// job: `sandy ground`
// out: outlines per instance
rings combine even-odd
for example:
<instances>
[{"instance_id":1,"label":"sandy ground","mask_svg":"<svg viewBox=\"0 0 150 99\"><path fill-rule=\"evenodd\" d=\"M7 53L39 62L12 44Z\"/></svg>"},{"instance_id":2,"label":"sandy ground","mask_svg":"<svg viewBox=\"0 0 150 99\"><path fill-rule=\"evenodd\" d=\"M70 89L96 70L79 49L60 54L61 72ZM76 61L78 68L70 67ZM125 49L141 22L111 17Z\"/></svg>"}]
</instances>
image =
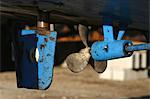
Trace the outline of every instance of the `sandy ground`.
<instances>
[{"instance_id":1,"label":"sandy ground","mask_svg":"<svg viewBox=\"0 0 150 99\"><path fill-rule=\"evenodd\" d=\"M19 89L16 87L16 83L15 72L6 72L0 73L0 99L124 99L128 98L133 99L150 99L150 79L145 79L130 81L118 82L120 81L110 81L106 80L98 79L98 74L89 67L82 72L78 74L75 74L71 72L66 68L60 68L56 67L54 70L54 77L53 82L51 86L48 90L44 91L35 90L23 89Z\"/></svg>"}]
</instances>

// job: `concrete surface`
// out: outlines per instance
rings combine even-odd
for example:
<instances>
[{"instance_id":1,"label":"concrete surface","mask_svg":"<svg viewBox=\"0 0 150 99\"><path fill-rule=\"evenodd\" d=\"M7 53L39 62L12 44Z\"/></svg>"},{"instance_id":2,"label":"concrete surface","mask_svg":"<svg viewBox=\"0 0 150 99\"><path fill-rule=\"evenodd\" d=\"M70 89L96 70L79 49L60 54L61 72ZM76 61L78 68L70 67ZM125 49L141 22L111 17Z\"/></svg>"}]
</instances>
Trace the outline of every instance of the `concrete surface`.
<instances>
[{"instance_id":1,"label":"concrete surface","mask_svg":"<svg viewBox=\"0 0 150 99\"><path fill-rule=\"evenodd\" d=\"M35 90L23 89L19 89L16 87L16 83L15 72L6 72L0 73L0 99L121 99L145 99L149 99L150 93L150 79L143 79L139 80L127 81L122 82L116 81L102 80L98 78L98 74L94 71L93 71L91 67L86 68L85 70L78 74L75 74L71 72L66 68L58 68L58 67L54 69L54 77L53 82L51 86L48 90L44 91Z\"/></svg>"}]
</instances>

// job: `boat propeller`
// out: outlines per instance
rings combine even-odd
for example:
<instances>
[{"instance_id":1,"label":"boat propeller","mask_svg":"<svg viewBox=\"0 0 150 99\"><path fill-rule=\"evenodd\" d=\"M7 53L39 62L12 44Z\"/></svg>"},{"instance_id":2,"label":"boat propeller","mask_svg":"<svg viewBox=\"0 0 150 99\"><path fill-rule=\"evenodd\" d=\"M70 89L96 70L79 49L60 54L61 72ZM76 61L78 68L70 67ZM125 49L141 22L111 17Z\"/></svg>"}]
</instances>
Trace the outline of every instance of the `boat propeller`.
<instances>
[{"instance_id":1,"label":"boat propeller","mask_svg":"<svg viewBox=\"0 0 150 99\"><path fill-rule=\"evenodd\" d=\"M91 58L90 50L90 46L89 48L87 41L88 43L88 28L86 26L79 24L78 27L79 34L82 41L85 46L85 48L80 50L79 53L73 53L69 55L66 59L66 62L68 67L72 72L77 73L78 73L84 70L88 64L90 59L94 62L91 63L91 65L95 71L99 73L103 73L105 70L107 66L107 61L96 61Z\"/></svg>"}]
</instances>

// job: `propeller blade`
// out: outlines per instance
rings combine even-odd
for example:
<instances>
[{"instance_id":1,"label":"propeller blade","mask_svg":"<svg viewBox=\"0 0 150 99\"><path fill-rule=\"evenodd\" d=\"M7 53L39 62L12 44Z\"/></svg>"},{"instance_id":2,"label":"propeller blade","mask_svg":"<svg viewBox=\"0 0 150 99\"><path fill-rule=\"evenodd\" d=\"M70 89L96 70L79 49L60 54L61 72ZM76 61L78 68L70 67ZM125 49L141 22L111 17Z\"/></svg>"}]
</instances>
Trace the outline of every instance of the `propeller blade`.
<instances>
[{"instance_id":1,"label":"propeller blade","mask_svg":"<svg viewBox=\"0 0 150 99\"><path fill-rule=\"evenodd\" d=\"M88 32L88 28L86 26L79 24L78 27L79 34L82 41L85 46L88 47L87 41L88 37L87 32Z\"/></svg>"},{"instance_id":2,"label":"propeller blade","mask_svg":"<svg viewBox=\"0 0 150 99\"><path fill-rule=\"evenodd\" d=\"M84 48L86 49L82 49L79 53L74 53L70 55L66 58L66 62L68 67L72 72L77 73L78 73L85 69L85 68L88 64L89 58L90 58L89 49L88 48Z\"/></svg>"},{"instance_id":3,"label":"propeller blade","mask_svg":"<svg viewBox=\"0 0 150 99\"><path fill-rule=\"evenodd\" d=\"M66 62L68 67L72 72L77 73L83 71L81 70L85 70L84 69L88 64L89 60L91 56L89 50L91 49L88 47L87 40L87 34L88 30L87 27L86 27L83 25L79 24L78 28L79 34L80 36L82 41L86 48L82 49L81 50L79 53L74 53L70 55L66 58Z\"/></svg>"},{"instance_id":4,"label":"propeller blade","mask_svg":"<svg viewBox=\"0 0 150 99\"><path fill-rule=\"evenodd\" d=\"M90 63L94 70L98 73L102 73L106 70L107 66L107 61L96 61L91 58L91 59Z\"/></svg>"},{"instance_id":5,"label":"propeller blade","mask_svg":"<svg viewBox=\"0 0 150 99\"><path fill-rule=\"evenodd\" d=\"M99 73L103 73L105 71L107 67L107 61L94 61L94 70Z\"/></svg>"}]
</instances>

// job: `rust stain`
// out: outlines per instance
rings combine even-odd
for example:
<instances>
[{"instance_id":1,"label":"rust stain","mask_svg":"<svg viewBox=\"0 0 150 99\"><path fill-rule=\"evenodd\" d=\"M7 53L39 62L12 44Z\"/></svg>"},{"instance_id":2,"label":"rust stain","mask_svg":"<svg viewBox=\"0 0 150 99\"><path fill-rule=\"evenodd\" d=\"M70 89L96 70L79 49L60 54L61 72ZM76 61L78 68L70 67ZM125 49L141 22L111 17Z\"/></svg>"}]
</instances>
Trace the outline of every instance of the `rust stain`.
<instances>
[{"instance_id":1,"label":"rust stain","mask_svg":"<svg viewBox=\"0 0 150 99\"><path fill-rule=\"evenodd\" d=\"M45 48L46 44L41 44L40 47L40 49Z\"/></svg>"},{"instance_id":2,"label":"rust stain","mask_svg":"<svg viewBox=\"0 0 150 99\"><path fill-rule=\"evenodd\" d=\"M55 38L51 37L48 38L52 41L55 41Z\"/></svg>"},{"instance_id":3,"label":"rust stain","mask_svg":"<svg viewBox=\"0 0 150 99\"><path fill-rule=\"evenodd\" d=\"M48 29L44 28L39 28L39 27L35 29L37 30L36 33L42 35L46 35L50 34L50 31Z\"/></svg>"},{"instance_id":4,"label":"rust stain","mask_svg":"<svg viewBox=\"0 0 150 99\"><path fill-rule=\"evenodd\" d=\"M43 39L45 40L43 41L48 42L48 39L46 38Z\"/></svg>"}]
</instances>

